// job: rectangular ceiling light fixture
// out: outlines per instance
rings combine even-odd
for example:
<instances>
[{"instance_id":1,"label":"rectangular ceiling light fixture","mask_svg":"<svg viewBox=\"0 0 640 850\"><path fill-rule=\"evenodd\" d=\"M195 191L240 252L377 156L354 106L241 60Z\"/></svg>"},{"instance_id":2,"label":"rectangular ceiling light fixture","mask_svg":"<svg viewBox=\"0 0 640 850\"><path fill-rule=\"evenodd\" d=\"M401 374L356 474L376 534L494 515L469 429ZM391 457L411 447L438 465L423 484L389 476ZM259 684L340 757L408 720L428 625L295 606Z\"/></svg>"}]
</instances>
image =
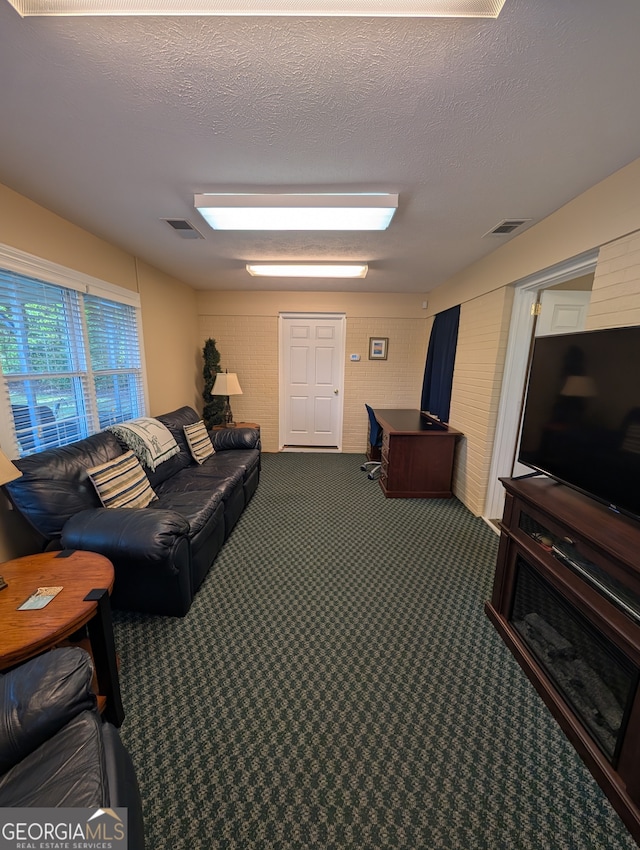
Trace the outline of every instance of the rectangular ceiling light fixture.
<instances>
[{"instance_id":1,"label":"rectangular ceiling light fixture","mask_svg":"<svg viewBox=\"0 0 640 850\"><path fill-rule=\"evenodd\" d=\"M319 16L348 17L464 17L497 18L506 0L8 0L21 16L123 16L160 15L183 16L187 15L208 16L295 16L300 17Z\"/></svg>"},{"instance_id":2,"label":"rectangular ceiling light fixture","mask_svg":"<svg viewBox=\"0 0 640 850\"><path fill-rule=\"evenodd\" d=\"M323 194L223 194L196 194L194 200L195 206L211 227L217 230L261 230L301 231L305 230L356 231L383 230L388 227L398 205L398 195L378 193L346 194L339 193Z\"/></svg>"},{"instance_id":3,"label":"rectangular ceiling light fixture","mask_svg":"<svg viewBox=\"0 0 640 850\"><path fill-rule=\"evenodd\" d=\"M284 264L262 263L246 264L246 269L252 276L310 278L365 278L368 270L368 264Z\"/></svg>"}]
</instances>

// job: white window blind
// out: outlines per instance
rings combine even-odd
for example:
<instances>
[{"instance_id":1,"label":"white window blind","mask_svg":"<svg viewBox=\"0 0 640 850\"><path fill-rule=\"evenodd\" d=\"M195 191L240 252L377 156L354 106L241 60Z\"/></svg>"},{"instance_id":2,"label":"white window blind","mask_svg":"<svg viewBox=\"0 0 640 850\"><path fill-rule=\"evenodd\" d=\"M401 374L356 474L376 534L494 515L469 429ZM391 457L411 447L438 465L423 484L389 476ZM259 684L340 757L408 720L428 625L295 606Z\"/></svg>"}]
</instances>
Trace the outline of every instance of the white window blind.
<instances>
[{"instance_id":1,"label":"white window blind","mask_svg":"<svg viewBox=\"0 0 640 850\"><path fill-rule=\"evenodd\" d=\"M0 268L0 356L4 393L4 403L20 456L81 439L111 424L144 415L146 411L139 333L139 311L136 306L82 291L75 280L67 287L37 279L12 270Z\"/></svg>"},{"instance_id":2,"label":"white window blind","mask_svg":"<svg viewBox=\"0 0 640 850\"><path fill-rule=\"evenodd\" d=\"M100 428L140 416L144 410L144 399L141 362L136 311L134 307L91 295L85 295L84 302L90 360L94 391Z\"/></svg>"}]
</instances>

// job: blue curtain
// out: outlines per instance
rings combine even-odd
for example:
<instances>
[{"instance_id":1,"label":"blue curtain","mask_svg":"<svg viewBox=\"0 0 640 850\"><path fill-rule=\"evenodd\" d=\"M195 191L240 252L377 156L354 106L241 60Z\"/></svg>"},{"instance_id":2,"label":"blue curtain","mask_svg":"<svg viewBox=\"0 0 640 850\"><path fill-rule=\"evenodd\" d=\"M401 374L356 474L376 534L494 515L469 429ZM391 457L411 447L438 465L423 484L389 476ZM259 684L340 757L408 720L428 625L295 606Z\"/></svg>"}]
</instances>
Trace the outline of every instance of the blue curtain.
<instances>
[{"instance_id":1,"label":"blue curtain","mask_svg":"<svg viewBox=\"0 0 640 850\"><path fill-rule=\"evenodd\" d=\"M460 305L435 315L430 338L427 355L421 401L421 410L426 410L437 416L442 422L448 422L449 417L452 385L459 324Z\"/></svg>"}]
</instances>

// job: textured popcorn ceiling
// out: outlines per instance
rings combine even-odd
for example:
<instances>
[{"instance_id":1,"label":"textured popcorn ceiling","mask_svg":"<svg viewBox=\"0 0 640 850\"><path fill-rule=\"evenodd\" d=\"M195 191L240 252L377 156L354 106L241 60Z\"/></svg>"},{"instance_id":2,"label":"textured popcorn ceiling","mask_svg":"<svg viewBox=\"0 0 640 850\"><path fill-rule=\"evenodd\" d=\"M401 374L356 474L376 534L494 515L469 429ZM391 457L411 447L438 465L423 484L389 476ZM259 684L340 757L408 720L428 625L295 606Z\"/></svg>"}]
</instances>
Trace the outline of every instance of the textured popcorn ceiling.
<instances>
[{"instance_id":1,"label":"textured popcorn ceiling","mask_svg":"<svg viewBox=\"0 0 640 850\"><path fill-rule=\"evenodd\" d=\"M199 289L336 289L425 292L512 237L481 237L503 218L543 218L575 196L640 155L640 111L638 107L640 11L639 0L508 0L498 20L307 18L20 18L5 0L0 1L0 182ZM193 209L193 193L219 189L249 191L399 191L399 209L389 229L383 233L263 234L213 233ZM367 261L371 269L366 280L302 283L249 277L244 268L246 261ZM162 218L188 218L206 238L182 240Z\"/></svg>"}]
</instances>

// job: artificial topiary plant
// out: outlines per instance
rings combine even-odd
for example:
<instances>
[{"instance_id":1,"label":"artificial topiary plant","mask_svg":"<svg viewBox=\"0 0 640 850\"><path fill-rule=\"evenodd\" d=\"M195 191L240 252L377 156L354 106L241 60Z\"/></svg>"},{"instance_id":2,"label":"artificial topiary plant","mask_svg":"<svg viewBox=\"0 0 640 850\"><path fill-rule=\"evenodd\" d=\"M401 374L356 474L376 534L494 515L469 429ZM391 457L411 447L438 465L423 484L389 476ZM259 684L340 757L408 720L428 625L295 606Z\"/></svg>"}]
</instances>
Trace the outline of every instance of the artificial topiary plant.
<instances>
[{"instance_id":1,"label":"artificial topiary plant","mask_svg":"<svg viewBox=\"0 0 640 850\"><path fill-rule=\"evenodd\" d=\"M215 381L216 374L222 371L219 365L220 356L214 339L210 338L205 341L203 349L203 356L204 360L203 371L204 384L203 395L204 402L203 409L203 419L208 429L223 422L223 408L225 401L225 396L212 396L211 391Z\"/></svg>"}]
</instances>

